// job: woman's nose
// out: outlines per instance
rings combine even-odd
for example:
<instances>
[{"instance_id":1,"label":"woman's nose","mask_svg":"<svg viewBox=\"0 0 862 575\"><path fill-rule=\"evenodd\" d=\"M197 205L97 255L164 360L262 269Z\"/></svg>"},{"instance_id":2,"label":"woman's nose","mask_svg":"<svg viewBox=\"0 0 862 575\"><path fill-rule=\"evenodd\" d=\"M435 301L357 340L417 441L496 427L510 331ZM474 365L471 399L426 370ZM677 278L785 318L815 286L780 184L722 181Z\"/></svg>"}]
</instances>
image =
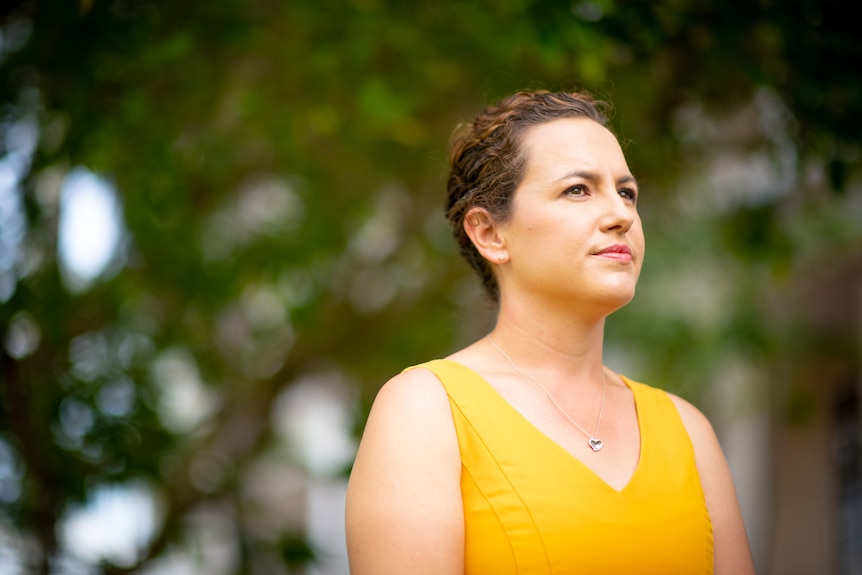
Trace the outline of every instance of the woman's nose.
<instances>
[{"instance_id":1,"label":"woman's nose","mask_svg":"<svg viewBox=\"0 0 862 575\"><path fill-rule=\"evenodd\" d=\"M625 233L630 229L634 222L636 217L636 209L633 203L627 201L615 191L606 195L606 199L603 206L604 210L602 224L603 229L610 231L615 230Z\"/></svg>"}]
</instances>

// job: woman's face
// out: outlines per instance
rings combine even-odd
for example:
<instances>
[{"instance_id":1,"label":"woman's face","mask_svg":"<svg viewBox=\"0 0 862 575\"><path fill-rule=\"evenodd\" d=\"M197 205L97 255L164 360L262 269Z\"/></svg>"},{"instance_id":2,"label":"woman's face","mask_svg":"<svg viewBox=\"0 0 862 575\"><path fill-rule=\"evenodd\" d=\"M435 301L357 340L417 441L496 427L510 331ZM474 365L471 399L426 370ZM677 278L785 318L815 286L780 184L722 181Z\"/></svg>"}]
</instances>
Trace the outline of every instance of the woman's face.
<instances>
[{"instance_id":1,"label":"woman's face","mask_svg":"<svg viewBox=\"0 0 862 575\"><path fill-rule=\"evenodd\" d=\"M606 128L588 118L556 120L530 128L524 135L521 145L526 158L523 180L514 194L511 218L497 228L505 239L509 260L497 270L503 296L520 293L546 298L564 305L576 303L582 310L594 309L600 313L610 313L625 304L633 297L644 254L645 242L636 204L638 188L616 139Z\"/></svg>"}]
</instances>

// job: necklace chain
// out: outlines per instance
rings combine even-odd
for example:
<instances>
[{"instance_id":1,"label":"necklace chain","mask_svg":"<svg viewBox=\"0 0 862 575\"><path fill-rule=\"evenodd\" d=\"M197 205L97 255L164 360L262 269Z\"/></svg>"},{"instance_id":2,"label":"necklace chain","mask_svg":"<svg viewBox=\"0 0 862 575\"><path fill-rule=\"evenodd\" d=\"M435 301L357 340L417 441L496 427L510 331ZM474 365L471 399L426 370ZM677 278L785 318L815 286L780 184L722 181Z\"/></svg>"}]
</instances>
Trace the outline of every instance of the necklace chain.
<instances>
[{"instance_id":1,"label":"necklace chain","mask_svg":"<svg viewBox=\"0 0 862 575\"><path fill-rule=\"evenodd\" d=\"M561 414L574 426L588 437L588 445L595 453L602 449L603 443L598 437L601 422L606 398L606 391L605 372L603 367L602 372L602 398L595 433L592 435L572 418L562 407L546 388L540 382L517 366L509 355L497 345L489 333L487 337L492 346L502 355L504 356L513 369L529 379L541 389Z\"/></svg>"}]
</instances>

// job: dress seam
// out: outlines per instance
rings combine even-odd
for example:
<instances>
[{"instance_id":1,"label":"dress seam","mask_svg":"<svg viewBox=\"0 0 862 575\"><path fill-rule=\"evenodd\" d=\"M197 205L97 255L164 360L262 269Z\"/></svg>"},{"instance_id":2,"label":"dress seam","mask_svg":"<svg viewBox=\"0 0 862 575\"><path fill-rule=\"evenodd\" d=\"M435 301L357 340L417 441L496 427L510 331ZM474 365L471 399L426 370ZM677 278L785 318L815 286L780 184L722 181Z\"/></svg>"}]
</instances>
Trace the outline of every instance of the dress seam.
<instances>
[{"instance_id":1,"label":"dress seam","mask_svg":"<svg viewBox=\"0 0 862 575\"><path fill-rule=\"evenodd\" d=\"M511 539L508 534L497 510L491 503L487 496L481 489L467 466L462 462L462 468L464 472L480 494L488 507L493 513L503 533L506 534L506 542L512 557L513 564L518 566L517 555L512 545ZM466 555L466 545L465 547L465 557Z\"/></svg>"},{"instance_id":2,"label":"dress seam","mask_svg":"<svg viewBox=\"0 0 862 575\"><path fill-rule=\"evenodd\" d=\"M489 456L494 462L497 468L508 485L512 488L512 492L516 495L522 510L528 516L536 537L541 543L544 555L548 568L548 573L552 574L553 570L545 541L533 515L526 503L495 455L475 428L470 420L464 415L462 410L449 393L447 388L447 394L450 399L450 406L458 410L462 421L473 431L473 435L482 445ZM473 482L494 513L501 525L505 525L501 520L496 508L476 481ZM519 556L513 549L513 554L517 571L521 572ZM512 548L511 536L508 531L504 529L508 544ZM462 467L468 471L462 457ZM459 449L460 447L460 435L459 437Z\"/></svg>"}]
</instances>

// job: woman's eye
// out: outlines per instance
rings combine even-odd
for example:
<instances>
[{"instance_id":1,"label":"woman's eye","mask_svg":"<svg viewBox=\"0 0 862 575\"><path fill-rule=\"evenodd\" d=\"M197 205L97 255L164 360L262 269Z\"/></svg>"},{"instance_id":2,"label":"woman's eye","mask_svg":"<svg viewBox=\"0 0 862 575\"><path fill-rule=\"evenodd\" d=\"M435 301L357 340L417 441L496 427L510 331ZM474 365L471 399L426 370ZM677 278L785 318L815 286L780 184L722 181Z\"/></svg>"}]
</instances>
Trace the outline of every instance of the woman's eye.
<instances>
[{"instance_id":1,"label":"woman's eye","mask_svg":"<svg viewBox=\"0 0 862 575\"><path fill-rule=\"evenodd\" d=\"M636 201L638 194L636 190L629 188L624 188L619 191L620 196L628 200L632 201Z\"/></svg>"},{"instance_id":2,"label":"woman's eye","mask_svg":"<svg viewBox=\"0 0 862 575\"><path fill-rule=\"evenodd\" d=\"M581 184L580 184L569 187L564 192L569 195L579 196L586 195L588 191L587 187Z\"/></svg>"}]
</instances>

